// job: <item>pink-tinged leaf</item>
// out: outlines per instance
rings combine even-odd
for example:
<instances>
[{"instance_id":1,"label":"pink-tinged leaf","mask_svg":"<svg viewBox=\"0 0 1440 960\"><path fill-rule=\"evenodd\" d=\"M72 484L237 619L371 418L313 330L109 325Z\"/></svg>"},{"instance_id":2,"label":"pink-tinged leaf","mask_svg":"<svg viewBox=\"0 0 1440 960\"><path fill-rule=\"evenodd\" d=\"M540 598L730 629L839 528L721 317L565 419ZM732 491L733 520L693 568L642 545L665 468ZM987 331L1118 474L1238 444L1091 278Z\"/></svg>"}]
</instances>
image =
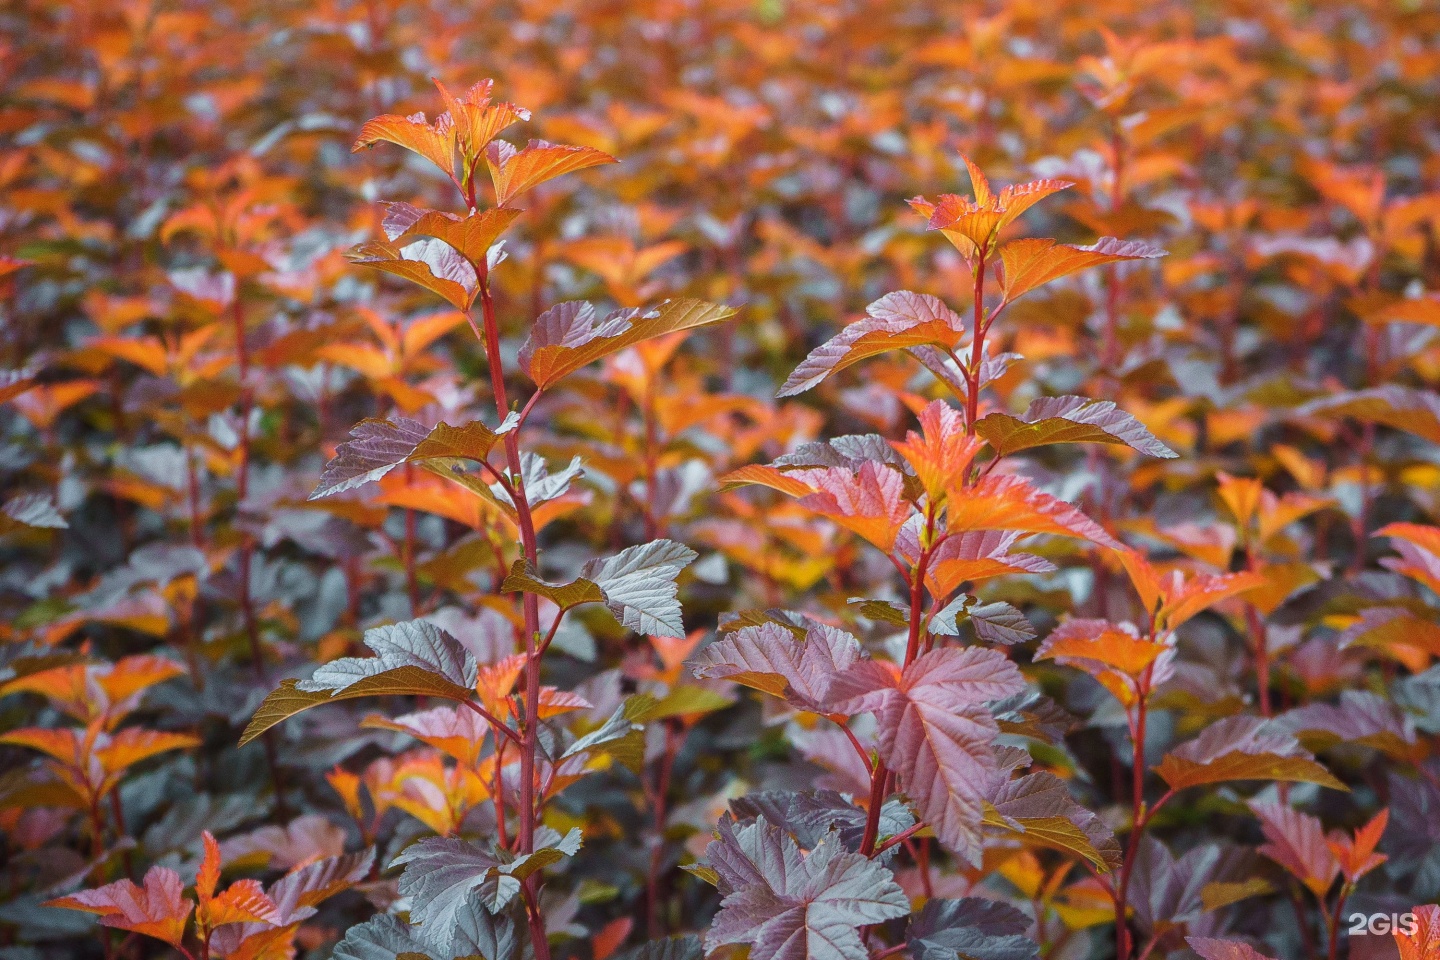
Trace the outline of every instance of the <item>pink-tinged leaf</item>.
<instances>
[{"instance_id":1,"label":"pink-tinged leaf","mask_svg":"<svg viewBox=\"0 0 1440 960\"><path fill-rule=\"evenodd\" d=\"M1250 804L1258 819L1267 842L1259 848L1260 853L1279 864L1318 897L1322 898L1342 871L1327 842L1321 821L1281 803L1257 803Z\"/></svg>"},{"instance_id":2,"label":"pink-tinged leaf","mask_svg":"<svg viewBox=\"0 0 1440 960\"><path fill-rule=\"evenodd\" d=\"M938 502L953 488L962 483L980 446L979 441L965 432L963 413L941 400L936 400L927 405L919 414L923 435L909 431L904 442L890 442L912 467L926 493L934 502Z\"/></svg>"},{"instance_id":3,"label":"pink-tinged leaf","mask_svg":"<svg viewBox=\"0 0 1440 960\"><path fill-rule=\"evenodd\" d=\"M461 459L483 462L504 434L514 428L518 418L512 415L498 430L492 430L481 421L473 421L457 428L443 423L429 429L416 421L401 417L394 420L367 419L355 425L350 432L351 439L339 445L335 456L325 466L319 483L310 496L312 500L352 489L383 477L396 467L407 462Z\"/></svg>"},{"instance_id":4,"label":"pink-tinged leaf","mask_svg":"<svg viewBox=\"0 0 1440 960\"><path fill-rule=\"evenodd\" d=\"M1036 652L1035 660L1050 660L1083 670L1103 685L1124 706L1129 707L1139 700L1141 679L1148 674L1152 686L1168 679L1174 654L1173 646L1143 638L1130 624L1117 624L1102 620L1070 619L1053 630Z\"/></svg>"},{"instance_id":5,"label":"pink-tinged leaf","mask_svg":"<svg viewBox=\"0 0 1440 960\"><path fill-rule=\"evenodd\" d=\"M1303 749L1293 736L1270 722L1258 717L1240 715L1223 719L1206 728L1199 736L1168 753L1154 769L1171 788L1178 791L1193 786L1243 780L1267 780L1314 783L1338 790L1348 789Z\"/></svg>"},{"instance_id":6,"label":"pink-tinged leaf","mask_svg":"<svg viewBox=\"0 0 1440 960\"><path fill-rule=\"evenodd\" d=\"M247 923L278 924L280 916L275 904L265 893L260 883L252 879L242 879L233 883L224 891L201 905L197 911L197 923L211 930L228 924Z\"/></svg>"},{"instance_id":7,"label":"pink-tinged leaf","mask_svg":"<svg viewBox=\"0 0 1440 960\"><path fill-rule=\"evenodd\" d=\"M551 308L541 315L521 349L519 359L520 366L541 390L548 388L570 373L604 357L646 340L717 323L732 317L736 309L693 299L666 301L652 310L636 309L616 311L600 321L591 304L579 301L568 301Z\"/></svg>"},{"instance_id":8,"label":"pink-tinged leaf","mask_svg":"<svg viewBox=\"0 0 1440 960\"><path fill-rule=\"evenodd\" d=\"M1428 904L1414 907L1411 912L1415 919L1414 931L1396 930L1394 936L1399 953L1399 960L1440 960L1440 906Z\"/></svg>"},{"instance_id":9,"label":"pink-tinged leaf","mask_svg":"<svg viewBox=\"0 0 1440 960\"><path fill-rule=\"evenodd\" d=\"M969 396L969 387L961 368L950 355L932 346L919 346L907 350L933 375L951 391L953 395L963 403ZM1005 375L1013 363L1023 359L1019 353L1006 353L993 357L985 356L981 362L979 385L982 391L988 386Z\"/></svg>"},{"instance_id":10,"label":"pink-tinged leaf","mask_svg":"<svg viewBox=\"0 0 1440 960\"><path fill-rule=\"evenodd\" d=\"M371 241L360 245L345 254L349 262L378 269L406 279L440 296L459 310L468 310L478 292L479 284L475 268L450 245L438 239L428 238L406 244L403 248L386 241Z\"/></svg>"},{"instance_id":11,"label":"pink-tinged leaf","mask_svg":"<svg viewBox=\"0 0 1440 960\"><path fill-rule=\"evenodd\" d=\"M799 500L801 505L856 533L886 553L891 549L900 530L911 514L912 507L904 495L904 477L899 471L882 464L867 461L857 473L845 468L810 469L795 471L794 476L817 491Z\"/></svg>"},{"instance_id":12,"label":"pink-tinged leaf","mask_svg":"<svg viewBox=\"0 0 1440 960\"><path fill-rule=\"evenodd\" d=\"M1375 852L1387 826L1389 817L1389 809L1383 809L1351 837L1339 831L1332 832L1326 842L1347 882L1352 885L1385 862L1389 857Z\"/></svg>"},{"instance_id":13,"label":"pink-tinged leaf","mask_svg":"<svg viewBox=\"0 0 1440 960\"><path fill-rule=\"evenodd\" d=\"M1419 652L1440 656L1440 626L1427 616L1421 616L1411 609L1397 606L1376 606L1361 611L1360 618L1345 629L1340 638L1340 649L1356 646L1378 649L1404 660Z\"/></svg>"},{"instance_id":14,"label":"pink-tinged leaf","mask_svg":"<svg viewBox=\"0 0 1440 960\"><path fill-rule=\"evenodd\" d=\"M1032 487L1026 478L1015 475L992 475L950 498L947 507L947 526L951 533L979 530L1002 530L1028 534L1047 534L1084 539L1117 550L1121 545L1102 528L1072 505Z\"/></svg>"},{"instance_id":15,"label":"pink-tinged leaf","mask_svg":"<svg viewBox=\"0 0 1440 960\"><path fill-rule=\"evenodd\" d=\"M174 870L154 865L145 874L142 888L127 878L102 887L47 901L46 906L67 908L98 914L105 926L140 933L175 946L180 946L194 902L183 897L183 883Z\"/></svg>"},{"instance_id":16,"label":"pink-tinged leaf","mask_svg":"<svg viewBox=\"0 0 1440 960\"><path fill-rule=\"evenodd\" d=\"M555 177L595 166L617 162L614 157L590 147L553 144L542 140L530 140L526 147L517 151L512 145L503 141L491 142L485 152L495 190L497 206L503 206L515 197Z\"/></svg>"},{"instance_id":17,"label":"pink-tinged leaf","mask_svg":"<svg viewBox=\"0 0 1440 960\"><path fill-rule=\"evenodd\" d=\"M1019 831L1023 842L1078 855L1102 872L1119 866L1122 858L1120 846L1112 830L1094 813L1075 800L1062 780L1049 772L1039 772L1002 783L989 800L1008 829Z\"/></svg>"},{"instance_id":18,"label":"pink-tinged leaf","mask_svg":"<svg viewBox=\"0 0 1440 960\"><path fill-rule=\"evenodd\" d=\"M522 212L513 208L495 208L474 212L464 218L441 211L416 209L408 204L390 204L385 221L385 228L390 240L398 245L418 237L430 237L440 240L455 250L471 264L477 266L486 261L489 249ZM399 233L391 233L397 227L401 228Z\"/></svg>"},{"instance_id":19,"label":"pink-tinged leaf","mask_svg":"<svg viewBox=\"0 0 1440 960\"><path fill-rule=\"evenodd\" d=\"M998 206L1005 212L999 227L1002 228L1015 220L1033 205L1049 196L1074 186L1073 182L1047 178L1008 186L1002 189L997 198Z\"/></svg>"},{"instance_id":20,"label":"pink-tinged leaf","mask_svg":"<svg viewBox=\"0 0 1440 960\"><path fill-rule=\"evenodd\" d=\"M1112 237L1105 237L1088 246L1074 246L1056 243L1052 240L1028 238L1012 241L1001 247L1000 254L1003 270L1002 290L1006 302L1012 301L1030 291L1059 278L1095 266L1127 260L1159 258L1167 255L1164 250L1142 241L1122 241Z\"/></svg>"},{"instance_id":21,"label":"pink-tinged leaf","mask_svg":"<svg viewBox=\"0 0 1440 960\"><path fill-rule=\"evenodd\" d=\"M368 715L362 723L362 727L392 730L406 734L455 758L466 767L475 767L480 759L483 745L490 732L488 722L475 711L460 705L453 706L443 705L434 708L401 716L393 720L379 715Z\"/></svg>"},{"instance_id":22,"label":"pink-tinged leaf","mask_svg":"<svg viewBox=\"0 0 1440 960\"><path fill-rule=\"evenodd\" d=\"M432 78L447 108L445 115L453 128L456 145L464 156L475 161L500 132L517 122L530 120L530 111L510 103L492 101L493 80L487 79L475 84L461 97L454 97L438 79Z\"/></svg>"},{"instance_id":23,"label":"pink-tinged leaf","mask_svg":"<svg viewBox=\"0 0 1440 960\"><path fill-rule=\"evenodd\" d=\"M1172 458L1179 456L1154 436L1143 424L1110 401L1098 401L1075 396L1041 398L1031 403L1022 418L1016 418L1004 413L993 413L977 421L976 432L989 443L998 456L1008 456L1020 451L1040 446L1063 443L1101 443L1125 446L1155 457Z\"/></svg>"},{"instance_id":24,"label":"pink-tinged leaf","mask_svg":"<svg viewBox=\"0 0 1440 960\"><path fill-rule=\"evenodd\" d=\"M1057 568L1049 561L1037 556L1011 551L1011 547L1023 534L988 530L949 535L932 553L926 572L926 584L932 595L938 597L948 596L966 582L974 582L1002 575L1047 573ZM907 532L901 538L902 554L913 562L918 558Z\"/></svg>"},{"instance_id":25,"label":"pink-tinged leaf","mask_svg":"<svg viewBox=\"0 0 1440 960\"><path fill-rule=\"evenodd\" d=\"M897 773L901 787L915 802L921 816L947 848L972 862L978 862L984 806L1000 773L991 744L998 733L996 722L981 704L1010 696L1025 689L1025 681L1014 664L996 651L976 647L961 649L947 646L924 654L901 672L872 661L861 661L838 679L830 691L841 712L874 711L878 721L880 753Z\"/></svg>"},{"instance_id":26,"label":"pink-tinged leaf","mask_svg":"<svg viewBox=\"0 0 1440 960\"><path fill-rule=\"evenodd\" d=\"M1201 612L1227 600L1265 585L1266 580L1262 573L1244 571L1231 574L1213 575L1200 575L1184 581L1182 586L1176 576L1164 591L1165 601L1156 617L1170 629L1174 629Z\"/></svg>"},{"instance_id":27,"label":"pink-tinged leaf","mask_svg":"<svg viewBox=\"0 0 1440 960\"><path fill-rule=\"evenodd\" d=\"M1249 945L1239 941L1197 937L1186 937L1186 943L1204 960L1273 960L1273 958L1259 952Z\"/></svg>"},{"instance_id":28,"label":"pink-tinged leaf","mask_svg":"<svg viewBox=\"0 0 1440 960\"><path fill-rule=\"evenodd\" d=\"M1288 711L1275 719L1276 727L1295 734L1310 749L1325 749L1341 744L1360 745L1378 749L1398 759L1408 759L1413 756L1417 738L1414 720L1396 704L1385 698L1366 691L1342 691L1339 704L1313 703Z\"/></svg>"},{"instance_id":29,"label":"pink-tinged leaf","mask_svg":"<svg viewBox=\"0 0 1440 960\"><path fill-rule=\"evenodd\" d=\"M909 200L911 207L927 218L929 228L941 230L967 260L972 260L981 249L985 250L987 260L994 253L994 240L998 231L1015 220L1033 205L1048 196L1073 186L1069 181L1046 179L1008 186L994 194L983 172L967 157L962 157L969 173L974 199L954 194L941 195L932 201L920 196Z\"/></svg>"},{"instance_id":30,"label":"pink-tinged leaf","mask_svg":"<svg viewBox=\"0 0 1440 960\"><path fill-rule=\"evenodd\" d=\"M347 843L347 832L321 814L304 814L283 826L267 825L228 839L220 845L224 862L231 863L237 861L270 868L289 869L300 865L343 854Z\"/></svg>"},{"instance_id":31,"label":"pink-tinged leaf","mask_svg":"<svg viewBox=\"0 0 1440 960\"><path fill-rule=\"evenodd\" d=\"M1440 443L1440 396L1432 392L1408 388L1392 384L1365 390L1341 393L1310 402L1294 411L1301 416L1347 418L1379 424L1410 433L1434 443Z\"/></svg>"},{"instance_id":32,"label":"pink-tinged leaf","mask_svg":"<svg viewBox=\"0 0 1440 960\"><path fill-rule=\"evenodd\" d=\"M279 910L281 923L291 922L295 918L324 901L361 883L369 875L375 854L373 849L367 849L359 852L326 858L294 869L269 886L268 894Z\"/></svg>"},{"instance_id":33,"label":"pink-tinged leaf","mask_svg":"<svg viewBox=\"0 0 1440 960\"><path fill-rule=\"evenodd\" d=\"M863 359L889 351L929 345L951 350L959 343L964 331L963 319L936 297L907 291L898 291L876 300L866 308L867 317L849 325L838 335L815 349L792 373L778 392L779 397L793 396L811 389L833 374Z\"/></svg>"},{"instance_id":34,"label":"pink-tinged leaf","mask_svg":"<svg viewBox=\"0 0 1440 960\"><path fill-rule=\"evenodd\" d=\"M867 960L869 954L860 937L860 928L909 914L911 903L885 867L862 855L845 851L836 839L827 837L805 855L791 837L761 816L752 824L736 827L727 816L706 851L725 899L707 935L706 946L710 951L726 944L751 944L751 955L769 960Z\"/></svg>"},{"instance_id":35,"label":"pink-tinged leaf","mask_svg":"<svg viewBox=\"0 0 1440 960\"><path fill-rule=\"evenodd\" d=\"M1401 556L1382 558L1379 562L1388 569L1428 586L1432 591L1440 592L1440 527L1429 526L1411 523L1398 522L1389 524L1376 532L1371 536L1386 536L1403 541L1393 545Z\"/></svg>"},{"instance_id":36,"label":"pink-tinged leaf","mask_svg":"<svg viewBox=\"0 0 1440 960\"><path fill-rule=\"evenodd\" d=\"M992 198L979 202L957 194L941 194L933 202L919 196L909 201L912 207L927 217L927 229L941 231L967 260L973 260L982 248L988 248L1005 215ZM986 249L987 260L991 252Z\"/></svg>"},{"instance_id":37,"label":"pink-tinged leaf","mask_svg":"<svg viewBox=\"0 0 1440 960\"><path fill-rule=\"evenodd\" d=\"M836 628L816 623L809 624L804 640L797 639L792 632L774 623L765 623L732 632L701 650L690 665L696 677L730 680L784 699L798 709L819 713L833 713L830 689L836 678L851 668L862 656L861 647L855 637Z\"/></svg>"}]
</instances>

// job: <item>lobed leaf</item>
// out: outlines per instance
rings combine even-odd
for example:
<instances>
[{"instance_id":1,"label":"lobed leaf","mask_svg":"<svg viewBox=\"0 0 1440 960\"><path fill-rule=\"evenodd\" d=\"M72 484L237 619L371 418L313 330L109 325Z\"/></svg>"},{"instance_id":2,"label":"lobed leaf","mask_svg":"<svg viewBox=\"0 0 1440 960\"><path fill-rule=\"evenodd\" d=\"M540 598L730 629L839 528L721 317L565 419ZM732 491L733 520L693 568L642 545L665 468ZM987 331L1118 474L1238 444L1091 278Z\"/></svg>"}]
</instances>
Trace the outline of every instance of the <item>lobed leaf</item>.
<instances>
[{"instance_id":1,"label":"lobed leaf","mask_svg":"<svg viewBox=\"0 0 1440 960\"><path fill-rule=\"evenodd\" d=\"M608 608L622 625L637 632L665 636L685 636L679 601L677 578L682 570L699 556L691 549L674 541L664 539L625 549L613 557L588 561L581 569L582 578L598 587Z\"/></svg>"},{"instance_id":2,"label":"lobed leaf","mask_svg":"<svg viewBox=\"0 0 1440 960\"><path fill-rule=\"evenodd\" d=\"M837 678L862 658L860 643L848 633L825 625L810 623L803 639L798 639L787 629L772 622L734 631L708 645L690 663L696 677L730 680L784 699L796 708L822 714L834 712L830 691Z\"/></svg>"},{"instance_id":3,"label":"lobed leaf","mask_svg":"<svg viewBox=\"0 0 1440 960\"><path fill-rule=\"evenodd\" d=\"M178 947L183 940L186 927L194 902L183 896L183 885L176 871L160 866L152 866L146 873L141 886L126 878L101 887L49 900L44 905L82 911L98 914L103 925L142 934Z\"/></svg>"},{"instance_id":4,"label":"lobed leaf","mask_svg":"<svg viewBox=\"0 0 1440 960\"><path fill-rule=\"evenodd\" d=\"M924 654L902 670L873 661L860 660L836 681L831 692L840 713L873 712L878 722L880 750L924 820L945 847L972 862L978 862L981 850L979 829L984 815L983 807L999 769L991 745L999 731L994 719L980 704L1005 698L1023 690L1026 684L1015 665L998 652L986 649L945 647Z\"/></svg>"},{"instance_id":5,"label":"lobed leaf","mask_svg":"<svg viewBox=\"0 0 1440 960\"><path fill-rule=\"evenodd\" d=\"M1037 960L1040 945L1027 936L1031 920L1017 909L1001 901L979 897L968 897L957 900L930 898L912 921L907 934L910 955L916 960Z\"/></svg>"},{"instance_id":6,"label":"lobed leaf","mask_svg":"<svg viewBox=\"0 0 1440 960\"><path fill-rule=\"evenodd\" d=\"M726 818L706 852L716 872L724 899L705 940L709 951L726 944L750 944L752 955L781 960L868 960L869 954L860 937L859 928L909 914L909 901L884 866L860 854L844 851L836 840L828 838L803 855L794 840L761 816L754 823L737 828Z\"/></svg>"}]
</instances>

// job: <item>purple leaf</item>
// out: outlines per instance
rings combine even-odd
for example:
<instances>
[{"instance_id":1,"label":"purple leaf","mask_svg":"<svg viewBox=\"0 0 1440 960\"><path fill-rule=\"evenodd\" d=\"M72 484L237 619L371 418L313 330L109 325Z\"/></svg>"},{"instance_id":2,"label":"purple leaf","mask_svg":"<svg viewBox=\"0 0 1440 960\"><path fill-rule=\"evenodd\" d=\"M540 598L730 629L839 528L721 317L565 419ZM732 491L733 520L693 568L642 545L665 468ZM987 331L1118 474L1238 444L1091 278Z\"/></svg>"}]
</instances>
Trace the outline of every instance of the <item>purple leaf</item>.
<instances>
[{"instance_id":1,"label":"purple leaf","mask_svg":"<svg viewBox=\"0 0 1440 960\"><path fill-rule=\"evenodd\" d=\"M885 867L859 854L844 851L838 841L827 838L805 855L791 837L762 817L752 824L737 827L727 818L721 822L717 837L707 848L707 856L719 876L723 901L705 942L710 951L726 944L751 944L751 955L769 960L867 960L869 954L860 937L859 928L909 914L909 900Z\"/></svg>"},{"instance_id":2,"label":"purple leaf","mask_svg":"<svg viewBox=\"0 0 1440 960\"><path fill-rule=\"evenodd\" d=\"M911 956L916 960L1033 960L1039 956L1039 945L1025 934L1031 922L1022 912L1003 902L977 897L969 897L957 900L930 899L912 922L907 935Z\"/></svg>"},{"instance_id":3,"label":"purple leaf","mask_svg":"<svg viewBox=\"0 0 1440 960\"><path fill-rule=\"evenodd\" d=\"M880 752L898 775L902 789L913 799L921 816L948 849L978 864L983 807L1000 773L991 745L998 732L995 720L980 704L1010 696L1025 689L1025 682L1015 665L996 651L979 648L960 649L951 647L928 652L902 671L876 661L860 661L837 681L831 694L842 712L874 711L878 720Z\"/></svg>"},{"instance_id":4,"label":"purple leaf","mask_svg":"<svg viewBox=\"0 0 1440 960\"><path fill-rule=\"evenodd\" d=\"M860 360L890 350L936 345L953 349L965 331L962 319L935 296L899 291L876 300L867 307L868 316L847 326L840 334L813 350L788 378L777 395L781 397L793 396L811 389L831 375Z\"/></svg>"},{"instance_id":5,"label":"purple leaf","mask_svg":"<svg viewBox=\"0 0 1440 960\"><path fill-rule=\"evenodd\" d=\"M852 667L863 656L859 642L848 633L826 625L809 623L804 640L797 639L789 629L773 622L735 631L703 648L691 663L695 676L703 678L726 678L780 697L799 709L820 713L833 712L830 689L836 678Z\"/></svg>"}]
</instances>

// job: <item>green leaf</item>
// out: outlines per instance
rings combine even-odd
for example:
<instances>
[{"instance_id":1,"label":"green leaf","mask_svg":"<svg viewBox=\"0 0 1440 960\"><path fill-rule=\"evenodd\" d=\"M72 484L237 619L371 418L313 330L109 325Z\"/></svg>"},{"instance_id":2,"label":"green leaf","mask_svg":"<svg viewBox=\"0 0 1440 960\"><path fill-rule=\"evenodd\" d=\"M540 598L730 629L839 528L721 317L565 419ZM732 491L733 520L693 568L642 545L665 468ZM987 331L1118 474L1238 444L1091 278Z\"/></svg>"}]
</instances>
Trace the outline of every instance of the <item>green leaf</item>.
<instances>
[{"instance_id":1,"label":"green leaf","mask_svg":"<svg viewBox=\"0 0 1440 960\"><path fill-rule=\"evenodd\" d=\"M717 691L695 685L682 685L677 686L656 704L652 711L647 715L647 719L663 719L669 717L708 713L728 707L734 703L733 699Z\"/></svg>"}]
</instances>

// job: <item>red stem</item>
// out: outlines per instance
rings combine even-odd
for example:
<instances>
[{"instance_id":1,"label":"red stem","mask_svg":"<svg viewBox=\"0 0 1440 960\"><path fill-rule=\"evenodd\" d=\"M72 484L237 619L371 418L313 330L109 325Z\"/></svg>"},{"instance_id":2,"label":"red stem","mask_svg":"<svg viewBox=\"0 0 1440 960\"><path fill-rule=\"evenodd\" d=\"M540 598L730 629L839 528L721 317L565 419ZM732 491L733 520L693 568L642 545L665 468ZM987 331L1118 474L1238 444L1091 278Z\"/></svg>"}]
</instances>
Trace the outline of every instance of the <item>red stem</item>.
<instances>
[{"instance_id":1,"label":"red stem","mask_svg":"<svg viewBox=\"0 0 1440 960\"><path fill-rule=\"evenodd\" d=\"M532 593L522 593L526 654L524 709L521 728L519 853L533 853L537 816L535 789L535 774L539 727L538 716L540 694L538 653L539 629L538 598ZM494 303L489 283L487 264L483 260L477 264L479 292L482 307L483 333L477 330L485 346L497 414L501 423L509 411ZM513 488L513 499L523 552L528 565L538 565L538 549L533 520L525 490L517 429L504 434L504 445ZM538 911L539 875L533 873L524 883L533 947L537 960L549 960L550 954L544 922ZM467 320L475 327L473 316L467 311Z\"/></svg>"},{"instance_id":2,"label":"red stem","mask_svg":"<svg viewBox=\"0 0 1440 960\"><path fill-rule=\"evenodd\" d=\"M988 243L979 248L974 269L973 308L973 323L971 353L969 365L965 372L968 387L966 401L966 424L967 434L973 436L977 419L986 322L984 310L985 264L988 251Z\"/></svg>"}]
</instances>

